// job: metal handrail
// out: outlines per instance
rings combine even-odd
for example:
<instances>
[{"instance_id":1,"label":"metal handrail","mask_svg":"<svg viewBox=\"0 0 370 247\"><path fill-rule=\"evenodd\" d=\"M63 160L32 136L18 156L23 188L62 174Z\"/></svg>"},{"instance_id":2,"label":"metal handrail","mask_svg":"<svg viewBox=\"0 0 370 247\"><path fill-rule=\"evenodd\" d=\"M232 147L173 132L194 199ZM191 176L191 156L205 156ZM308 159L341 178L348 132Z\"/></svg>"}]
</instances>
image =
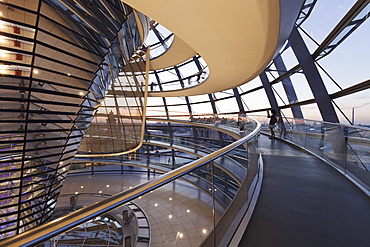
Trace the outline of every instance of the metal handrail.
<instances>
[{"instance_id":1,"label":"metal handrail","mask_svg":"<svg viewBox=\"0 0 370 247\"><path fill-rule=\"evenodd\" d=\"M171 182L184 175L202 166L231 151L256 136L261 131L261 124L256 121L257 125L255 129L252 132L231 144L220 149L212 153L181 167L134 187L131 189L123 191L103 200L81 209L73 213L37 227L15 236L4 240L0 242L0 246L9 247L30 246L34 246L69 230L94 218L141 196L151 191Z\"/></svg>"},{"instance_id":2,"label":"metal handrail","mask_svg":"<svg viewBox=\"0 0 370 247\"><path fill-rule=\"evenodd\" d=\"M363 126L359 125L355 125L339 123L329 122L318 120L308 119L304 119L288 117L284 117L284 119L290 120L293 121L297 120L298 121L307 121L314 122L322 124L330 125L334 125L340 127L346 127L350 128L363 130L368 131L370 131L370 128L368 127ZM249 117L262 117L267 118L263 115L249 115Z\"/></svg>"}]
</instances>

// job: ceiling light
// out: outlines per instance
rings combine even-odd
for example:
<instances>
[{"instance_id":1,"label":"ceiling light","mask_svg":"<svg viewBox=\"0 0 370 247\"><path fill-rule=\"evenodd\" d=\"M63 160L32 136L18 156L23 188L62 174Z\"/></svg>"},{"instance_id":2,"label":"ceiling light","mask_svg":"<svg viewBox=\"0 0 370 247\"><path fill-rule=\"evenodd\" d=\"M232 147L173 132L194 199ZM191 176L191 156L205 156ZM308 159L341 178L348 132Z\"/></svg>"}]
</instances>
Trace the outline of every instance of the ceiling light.
<instances>
[{"instance_id":1,"label":"ceiling light","mask_svg":"<svg viewBox=\"0 0 370 247\"><path fill-rule=\"evenodd\" d=\"M81 186L82 189L84 186Z\"/></svg>"}]
</instances>

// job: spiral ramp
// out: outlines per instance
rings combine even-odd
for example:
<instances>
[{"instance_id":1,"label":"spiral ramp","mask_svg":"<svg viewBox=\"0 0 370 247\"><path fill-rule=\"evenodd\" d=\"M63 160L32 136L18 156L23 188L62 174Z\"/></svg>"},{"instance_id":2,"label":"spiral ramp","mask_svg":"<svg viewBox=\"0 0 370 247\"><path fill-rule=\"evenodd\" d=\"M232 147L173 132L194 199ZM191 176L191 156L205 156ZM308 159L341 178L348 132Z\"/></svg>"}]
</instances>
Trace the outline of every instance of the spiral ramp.
<instances>
[{"instance_id":1,"label":"spiral ramp","mask_svg":"<svg viewBox=\"0 0 370 247\"><path fill-rule=\"evenodd\" d=\"M222 91L240 86L256 77L268 64L287 39L302 5L302 1L286 0L255 0L223 1L219 0L213 1L180 1L160 0L156 1L146 0L139 1L125 0L124 2L165 26L183 41L184 47L191 47L205 60L211 72L207 80L195 86L183 89L150 93L150 96L162 97L199 95ZM161 62L161 67L165 66Z\"/></svg>"}]
</instances>

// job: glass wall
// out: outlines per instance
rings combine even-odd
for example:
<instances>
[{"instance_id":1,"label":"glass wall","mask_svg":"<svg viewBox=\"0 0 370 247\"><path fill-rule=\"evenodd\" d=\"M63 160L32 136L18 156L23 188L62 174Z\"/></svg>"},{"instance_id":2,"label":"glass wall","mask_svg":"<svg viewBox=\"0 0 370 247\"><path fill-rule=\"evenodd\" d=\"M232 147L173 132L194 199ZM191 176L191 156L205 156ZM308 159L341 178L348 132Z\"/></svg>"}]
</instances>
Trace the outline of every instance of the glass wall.
<instances>
[{"instance_id":1,"label":"glass wall","mask_svg":"<svg viewBox=\"0 0 370 247\"><path fill-rule=\"evenodd\" d=\"M0 29L2 33L0 40L1 52L0 103L1 175L0 204L1 208L0 227L0 238L16 235L48 220L51 215L66 174L84 135L92 120L112 81L117 78L120 70L127 62L138 46L142 44L133 10L119 1L91 1L83 6L72 2L49 0L44 1L31 0L27 1L0 1L1 22ZM117 38L125 36L124 43Z\"/></svg>"}]
</instances>

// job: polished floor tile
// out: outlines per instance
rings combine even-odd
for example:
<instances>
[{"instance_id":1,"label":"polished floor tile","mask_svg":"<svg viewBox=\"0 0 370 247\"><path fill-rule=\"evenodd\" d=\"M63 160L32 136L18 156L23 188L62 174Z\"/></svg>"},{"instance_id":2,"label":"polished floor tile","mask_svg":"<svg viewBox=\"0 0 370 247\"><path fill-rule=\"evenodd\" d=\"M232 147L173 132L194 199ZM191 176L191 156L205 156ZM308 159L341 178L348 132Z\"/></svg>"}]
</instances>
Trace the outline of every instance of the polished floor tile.
<instances>
[{"instance_id":1,"label":"polished floor tile","mask_svg":"<svg viewBox=\"0 0 370 247\"><path fill-rule=\"evenodd\" d=\"M185 247L198 246L213 228L213 221L212 198L207 194L190 184L181 180L177 180L145 195L133 201L147 214L149 220L151 231L151 246L168 246ZM131 188L147 180L147 174L130 173L121 175L112 175L108 174L100 175L76 175L68 176L63 188L60 194L78 194L78 205L87 205L103 199L97 195L111 195ZM69 206L69 196L62 196L58 202L57 207ZM215 211L216 221L219 219L223 209L218 205ZM94 197L88 196L84 193L97 193Z\"/></svg>"}]
</instances>

